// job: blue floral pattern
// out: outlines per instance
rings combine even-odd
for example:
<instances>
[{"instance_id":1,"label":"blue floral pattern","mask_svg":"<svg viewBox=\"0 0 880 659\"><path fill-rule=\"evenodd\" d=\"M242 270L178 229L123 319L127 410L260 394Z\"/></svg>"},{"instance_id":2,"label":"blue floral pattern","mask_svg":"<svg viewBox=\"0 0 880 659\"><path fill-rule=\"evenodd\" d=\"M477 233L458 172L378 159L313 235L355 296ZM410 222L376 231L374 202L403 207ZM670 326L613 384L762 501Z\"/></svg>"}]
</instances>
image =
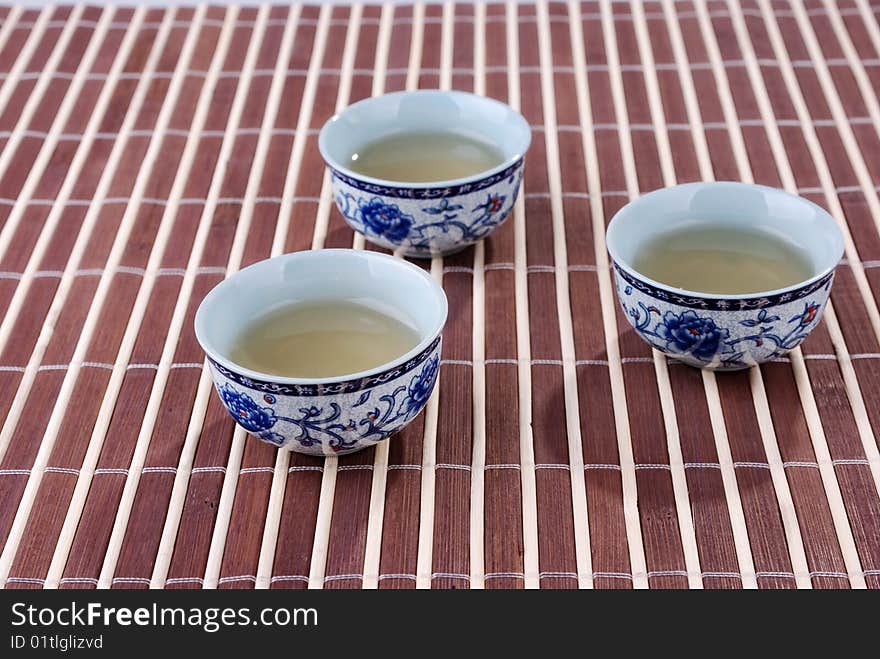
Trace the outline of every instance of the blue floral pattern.
<instances>
[{"instance_id":1,"label":"blue floral pattern","mask_svg":"<svg viewBox=\"0 0 880 659\"><path fill-rule=\"evenodd\" d=\"M396 204L385 204L378 198L374 197L365 203L358 201L358 211L364 226L369 232L395 243L399 243L406 238L413 223L412 217L403 213Z\"/></svg>"},{"instance_id":2,"label":"blue floral pattern","mask_svg":"<svg viewBox=\"0 0 880 659\"><path fill-rule=\"evenodd\" d=\"M418 249L429 250L437 231L455 237L458 244L464 245L478 241L487 235L505 219L510 209L506 204L507 196L488 193L483 201L471 209L467 218L462 218L458 211L463 208L460 204L450 204L448 199L443 199L439 206L430 206L420 209L425 213L432 215L442 215L442 220L424 223L414 228L410 241L412 246ZM501 213L506 207L508 212Z\"/></svg>"},{"instance_id":3,"label":"blue floral pattern","mask_svg":"<svg viewBox=\"0 0 880 659\"><path fill-rule=\"evenodd\" d=\"M350 226L372 241L391 249L403 248L406 255L425 256L456 251L484 238L507 218L516 200L523 172L523 160L511 167L484 180L448 188L427 189L409 188L411 192L419 191L418 196L395 194L402 191L363 183L334 171L331 178L337 207Z\"/></svg>"},{"instance_id":4,"label":"blue floral pattern","mask_svg":"<svg viewBox=\"0 0 880 659\"><path fill-rule=\"evenodd\" d=\"M721 369L737 369L780 356L795 348L804 340L820 318L823 303L812 301L804 303L802 310L780 326L781 317L764 309L735 321L736 329L718 326L719 318L699 314L690 309L679 313L670 310L663 312L656 306L640 301L634 307L621 300L622 306L634 328L654 347L670 355L697 366L711 366Z\"/></svg>"},{"instance_id":5,"label":"blue floral pattern","mask_svg":"<svg viewBox=\"0 0 880 659\"><path fill-rule=\"evenodd\" d=\"M400 427L402 423L412 418L424 407L435 385L439 368L439 355L436 355L426 363L421 372L411 379L409 386L398 386L391 393L383 395L379 399L380 405L372 409L358 424L364 428L361 437L377 441L386 438Z\"/></svg>"},{"instance_id":6,"label":"blue floral pattern","mask_svg":"<svg viewBox=\"0 0 880 659\"><path fill-rule=\"evenodd\" d=\"M727 329L719 328L711 318L699 317L694 311L690 310L678 315L671 311L667 311L662 318L662 322L656 326L657 335L665 339L667 348L680 353L691 354L700 359L709 360L717 353L720 342L728 337L729 333Z\"/></svg>"},{"instance_id":7,"label":"blue floral pattern","mask_svg":"<svg viewBox=\"0 0 880 659\"><path fill-rule=\"evenodd\" d=\"M406 413L411 414L416 410L421 408L427 401L431 394L435 385L439 369L439 358L435 357L428 362L419 374L411 380L408 390L408 394L406 400Z\"/></svg>"},{"instance_id":8,"label":"blue floral pattern","mask_svg":"<svg viewBox=\"0 0 880 659\"><path fill-rule=\"evenodd\" d=\"M798 346L819 323L833 283L833 272L798 289L769 296L756 296L740 299L713 297L692 297L656 287L635 278L614 263L614 273L619 302L629 322L643 339L660 351L690 365L717 370L737 370L780 357Z\"/></svg>"},{"instance_id":9,"label":"blue floral pattern","mask_svg":"<svg viewBox=\"0 0 880 659\"><path fill-rule=\"evenodd\" d=\"M264 441L268 442L277 446L283 446L286 440L285 440L284 436L278 433L270 431L263 431L265 432L258 433L257 436Z\"/></svg>"},{"instance_id":10,"label":"blue floral pattern","mask_svg":"<svg viewBox=\"0 0 880 659\"><path fill-rule=\"evenodd\" d=\"M420 367L409 375L400 375L384 385L380 383L355 395L350 394L321 396L309 399L263 394L262 399L268 406L258 403L248 390L240 390L228 381L217 385L220 397L233 419L253 435L276 446L291 446L299 451L316 454L338 454L352 451L385 439L402 427L423 409L435 386L439 370L439 343L436 348L422 363ZM214 369L215 380L224 374Z\"/></svg>"},{"instance_id":11,"label":"blue floral pattern","mask_svg":"<svg viewBox=\"0 0 880 659\"><path fill-rule=\"evenodd\" d=\"M251 432L258 432L270 429L277 421L274 411L267 407L261 407L248 395L236 391L227 383L225 386L219 389L220 395L230 414L242 427Z\"/></svg>"}]
</instances>

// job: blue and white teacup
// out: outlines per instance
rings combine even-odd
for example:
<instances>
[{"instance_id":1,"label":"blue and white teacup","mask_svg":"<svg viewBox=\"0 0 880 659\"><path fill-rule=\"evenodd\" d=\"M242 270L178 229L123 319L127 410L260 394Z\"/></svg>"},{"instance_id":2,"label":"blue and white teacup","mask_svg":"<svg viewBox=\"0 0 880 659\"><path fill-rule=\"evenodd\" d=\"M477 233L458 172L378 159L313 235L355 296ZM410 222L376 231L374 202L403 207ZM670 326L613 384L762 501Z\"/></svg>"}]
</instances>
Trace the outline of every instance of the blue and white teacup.
<instances>
[{"instance_id":1,"label":"blue and white teacup","mask_svg":"<svg viewBox=\"0 0 880 659\"><path fill-rule=\"evenodd\" d=\"M844 251L843 235L832 217L822 208L805 199L769 187L733 182L684 184L651 192L625 206L611 219L606 236L607 247L612 259L617 295L627 319L641 337L656 349L689 365L714 370L737 370L780 357L799 345L819 323L832 286L834 270ZM705 226L705 222L767 232L801 249L809 258L813 269L810 277L790 287L745 295L710 294L674 288L646 277L633 267L633 260L641 247L666 232L686 230L689 224Z\"/></svg>"},{"instance_id":2,"label":"blue and white teacup","mask_svg":"<svg viewBox=\"0 0 880 659\"><path fill-rule=\"evenodd\" d=\"M436 383L440 362L441 334L447 315L447 301L442 288L427 272L403 260L374 252L343 249L328 249L292 253L261 261L234 274L211 290L202 302L195 316L195 335L208 357L217 394L235 421L250 434L273 445L312 455L338 455L353 452L382 441L411 422L425 405ZM394 360L373 369L330 378L290 378L256 372L235 363L229 356L233 345L250 321L279 306L295 302L313 302L333 300L354 301L396 318L417 329L420 339L417 346Z\"/></svg>"},{"instance_id":3,"label":"blue and white teacup","mask_svg":"<svg viewBox=\"0 0 880 659\"><path fill-rule=\"evenodd\" d=\"M319 148L330 172L335 203L348 224L371 242L412 257L428 257L454 253L486 237L505 220L513 208L523 174L524 157L531 140L530 127L522 115L503 103L484 97L457 91L421 90L386 94L355 103L330 119L320 131ZM403 182L378 179L353 171L346 166L352 155L371 142L396 134L420 131L447 132L487 142L501 153L504 159L497 166L470 177L426 183Z\"/></svg>"}]
</instances>

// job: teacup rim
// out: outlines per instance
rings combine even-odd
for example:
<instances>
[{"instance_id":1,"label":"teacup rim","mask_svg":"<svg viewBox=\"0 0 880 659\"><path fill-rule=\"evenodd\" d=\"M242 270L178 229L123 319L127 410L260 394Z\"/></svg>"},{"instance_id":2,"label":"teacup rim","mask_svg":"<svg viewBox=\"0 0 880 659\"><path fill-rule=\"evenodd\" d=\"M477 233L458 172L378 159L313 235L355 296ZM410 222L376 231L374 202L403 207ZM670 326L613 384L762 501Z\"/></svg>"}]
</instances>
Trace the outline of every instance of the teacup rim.
<instances>
[{"instance_id":1,"label":"teacup rim","mask_svg":"<svg viewBox=\"0 0 880 659\"><path fill-rule=\"evenodd\" d=\"M400 366L423 353L441 334L448 317L448 301L441 285L425 270L403 259L379 252L346 248L324 248L295 251L260 260L234 273L220 282L207 293L199 305L194 318L195 337L208 359L239 375L258 381L297 386L322 386L343 384L380 375ZM319 378L280 376L250 369L239 364L220 352L205 336L203 309L232 285L228 283L242 273L266 268L268 262L301 258L316 258L329 252L355 254L364 258L391 261L413 275L424 278L435 293L440 306L440 314L436 323L413 348L394 359L367 370Z\"/></svg>"},{"instance_id":2,"label":"teacup rim","mask_svg":"<svg viewBox=\"0 0 880 659\"><path fill-rule=\"evenodd\" d=\"M845 253L845 245L842 231L835 220L824 208L805 198L786 191L768 186L737 181L702 181L686 183L657 189L640 196L628 203L616 212L609 222L605 235L606 248L614 264L632 277L649 285L674 295L711 300L746 300L768 298L795 292L808 287L822 280L834 271ZM692 187L731 184L765 191L772 194L784 195L808 206L826 218L830 223L839 242L839 253L836 260L810 277L786 287L757 292L730 294L710 293L674 287L649 277L640 272L621 257L609 237L613 235L612 228L617 220L633 203L655 195L660 195L674 189Z\"/></svg>"},{"instance_id":3,"label":"teacup rim","mask_svg":"<svg viewBox=\"0 0 880 659\"><path fill-rule=\"evenodd\" d=\"M493 176L518 163L524 158L531 144L531 126L522 114L507 104L493 98L461 90L420 89L393 92L369 97L347 106L342 110L333 114L323 125L318 135L318 149L326 165L335 171L357 181L385 188L412 189L417 190L450 188L480 181ZM390 97L391 96L461 96L502 107L521 124L524 136L522 147L515 155L506 158L496 166L466 177L426 182L400 181L369 176L352 170L341 163L331 155L326 147L327 134L335 122L345 114L360 106Z\"/></svg>"}]
</instances>

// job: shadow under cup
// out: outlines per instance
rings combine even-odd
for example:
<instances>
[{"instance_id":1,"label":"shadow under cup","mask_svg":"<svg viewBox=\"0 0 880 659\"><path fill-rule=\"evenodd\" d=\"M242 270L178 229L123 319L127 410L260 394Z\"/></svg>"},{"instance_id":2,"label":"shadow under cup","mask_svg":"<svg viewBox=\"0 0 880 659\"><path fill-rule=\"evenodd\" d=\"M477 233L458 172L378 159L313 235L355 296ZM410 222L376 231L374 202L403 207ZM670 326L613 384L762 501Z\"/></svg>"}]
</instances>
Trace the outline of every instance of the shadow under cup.
<instances>
[{"instance_id":1,"label":"shadow under cup","mask_svg":"<svg viewBox=\"0 0 880 659\"><path fill-rule=\"evenodd\" d=\"M628 204L613 217L606 234L607 247L612 259L618 300L628 321L639 335L653 347L689 365L714 370L737 370L777 358L798 346L818 324L831 290L834 269L844 252L843 235L833 218L822 208L805 199L769 187L732 182L688 183L652 192ZM643 275L632 266L641 248L665 234L708 225L767 234L797 248L807 259L811 267L811 277L786 288L742 295L722 295L674 288Z\"/></svg>"},{"instance_id":2,"label":"shadow under cup","mask_svg":"<svg viewBox=\"0 0 880 659\"><path fill-rule=\"evenodd\" d=\"M338 249L291 253L260 262L242 270L215 287L204 299L195 317L196 336L207 355L217 393L234 420L252 435L271 444L314 455L337 455L359 450L389 437L410 422L424 407L438 377L442 330L447 314L447 302L442 289L425 271L402 260L374 252ZM327 302L335 300L358 303L399 320L416 329L420 340L416 346L392 361L367 371L326 378L290 378L251 371L228 358L237 339L252 320L291 303Z\"/></svg>"}]
</instances>

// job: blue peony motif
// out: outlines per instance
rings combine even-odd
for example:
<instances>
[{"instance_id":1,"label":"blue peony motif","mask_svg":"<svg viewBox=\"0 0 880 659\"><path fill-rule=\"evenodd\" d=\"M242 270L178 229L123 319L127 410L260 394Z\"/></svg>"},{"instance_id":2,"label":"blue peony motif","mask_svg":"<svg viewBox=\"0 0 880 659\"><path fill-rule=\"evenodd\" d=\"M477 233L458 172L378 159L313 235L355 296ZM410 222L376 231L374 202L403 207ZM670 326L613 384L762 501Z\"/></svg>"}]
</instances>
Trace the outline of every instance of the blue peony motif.
<instances>
[{"instance_id":1,"label":"blue peony motif","mask_svg":"<svg viewBox=\"0 0 880 659\"><path fill-rule=\"evenodd\" d=\"M439 374L439 356L435 355L426 361L407 364L407 369L398 375L409 377L409 385L401 384L390 391L384 388L370 388L362 391L356 402L346 401L344 407L332 399L325 405L320 401L306 400L304 405L284 416L285 408L277 409L274 404L285 405L286 401L271 393L265 393L254 399L252 392L237 391L229 382L216 387L222 401L235 421L254 436L277 447L291 444L305 448L319 447L316 452L346 452L367 442L374 443L388 437L419 412L431 395ZM375 404L354 411L372 398L376 399ZM273 407L264 407L262 402L270 403Z\"/></svg>"},{"instance_id":2,"label":"blue peony motif","mask_svg":"<svg viewBox=\"0 0 880 659\"><path fill-rule=\"evenodd\" d=\"M220 391L222 399L230 414L242 427L251 432L266 431L274 426L277 421L277 417L272 409L261 407L247 394L237 392L227 383Z\"/></svg>"},{"instance_id":3,"label":"blue peony motif","mask_svg":"<svg viewBox=\"0 0 880 659\"><path fill-rule=\"evenodd\" d=\"M399 243L406 238L413 223L412 217L403 213L396 205L383 203L379 198L374 198L368 202L360 205L361 217L366 228L376 234L392 242Z\"/></svg>"},{"instance_id":4,"label":"blue peony motif","mask_svg":"<svg viewBox=\"0 0 880 659\"><path fill-rule=\"evenodd\" d=\"M668 349L681 353L689 354L702 360L710 360L717 354L721 341L730 335L727 329L717 327L714 321L710 318L699 317L695 312L688 310L677 316L673 311L668 311L663 315L661 323L657 325L656 332L658 336L666 340Z\"/></svg>"},{"instance_id":5,"label":"blue peony motif","mask_svg":"<svg viewBox=\"0 0 880 659\"><path fill-rule=\"evenodd\" d=\"M426 363L421 372L412 379L408 388L407 395L404 403L407 417L422 407L430 396L436 382L439 366L439 357L436 355Z\"/></svg>"}]
</instances>

